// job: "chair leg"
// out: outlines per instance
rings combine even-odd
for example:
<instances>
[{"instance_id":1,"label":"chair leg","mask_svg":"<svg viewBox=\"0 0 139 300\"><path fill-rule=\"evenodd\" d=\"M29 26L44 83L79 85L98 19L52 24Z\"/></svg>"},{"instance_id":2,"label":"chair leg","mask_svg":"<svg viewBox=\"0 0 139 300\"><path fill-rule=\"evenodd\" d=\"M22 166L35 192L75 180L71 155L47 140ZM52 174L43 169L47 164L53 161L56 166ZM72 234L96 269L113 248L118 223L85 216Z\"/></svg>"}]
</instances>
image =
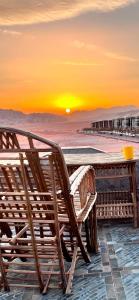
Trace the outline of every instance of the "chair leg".
<instances>
[{"instance_id":1,"label":"chair leg","mask_svg":"<svg viewBox=\"0 0 139 300\"><path fill-rule=\"evenodd\" d=\"M131 192L132 197L133 205L134 203L133 210L133 216L134 228L137 228L138 226L137 222L138 216L138 209L137 205L136 196L132 193Z\"/></svg>"},{"instance_id":2,"label":"chair leg","mask_svg":"<svg viewBox=\"0 0 139 300\"><path fill-rule=\"evenodd\" d=\"M95 205L93 207L93 237L94 251L96 253L98 253L98 244L97 229L97 223L96 208L96 202Z\"/></svg>"},{"instance_id":3,"label":"chair leg","mask_svg":"<svg viewBox=\"0 0 139 300\"><path fill-rule=\"evenodd\" d=\"M71 293L73 279L74 275L75 269L77 258L78 251L78 247L76 244L73 254L71 266L69 271L69 275L67 285L66 292L64 293L69 294Z\"/></svg>"},{"instance_id":4,"label":"chair leg","mask_svg":"<svg viewBox=\"0 0 139 300\"><path fill-rule=\"evenodd\" d=\"M0 251L0 266L2 279L4 288L5 291L9 292L10 290L6 275L5 269L2 257L1 248Z\"/></svg>"},{"instance_id":5,"label":"chair leg","mask_svg":"<svg viewBox=\"0 0 139 300\"><path fill-rule=\"evenodd\" d=\"M57 250L59 262L60 271L62 283L63 292L65 293L67 285L67 281L65 269L64 260L62 250L62 240L59 233L58 228L57 226L56 230L57 242Z\"/></svg>"},{"instance_id":6,"label":"chair leg","mask_svg":"<svg viewBox=\"0 0 139 300\"><path fill-rule=\"evenodd\" d=\"M44 288L42 292L42 293L44 296L47 292L49 284L51 277L52 274L48 274L46 282L44 284ZM53 266L51 266L49 270L51 273L53 270Z\"/></svg>"},{"instance_id":7,"label":"chair leg","mask_svg":"<svg viewBox=\"0 0 139 300\"><path fill-rule=\"evenodd\" d=\"M91 253L95 250L92 248L92 241L91 240L92 234L91 230L92 232L92 225L90 226L89 222L89 218L87 218L85 222L85 228L86 238L87 246L87 250L90 254Z\"/></svg>"},{"instance_id":8,"label":"chair leg","mask_svg":"<svg viewBox=\"0 0 139 300\"><path fill-rule=\"evenodd\" d=\"M84 259L86 263L90 263L91 261L89 254L87 252L87 250L86 250L81 237L81 233L79 232L81 232L82 224L80 224L77 228L77 226L74 228L75 232L75 234L77 238L78 247L80 247L81 252Z\"/></svg>"},{"instance_id":9,"label":"chair leg","mask_svg":"<svg viewBox=\"0 0 139 300\"><path fill-rule=\"evenodd\" d=\"M93 252L97 253L98 252L97 235L97 227L96 210L96 205L94 205L93 208L89 214L88 218L85 222L86 239L87 241L87 248L88 252L92 253Z\"/></svg>"}]
</instances>

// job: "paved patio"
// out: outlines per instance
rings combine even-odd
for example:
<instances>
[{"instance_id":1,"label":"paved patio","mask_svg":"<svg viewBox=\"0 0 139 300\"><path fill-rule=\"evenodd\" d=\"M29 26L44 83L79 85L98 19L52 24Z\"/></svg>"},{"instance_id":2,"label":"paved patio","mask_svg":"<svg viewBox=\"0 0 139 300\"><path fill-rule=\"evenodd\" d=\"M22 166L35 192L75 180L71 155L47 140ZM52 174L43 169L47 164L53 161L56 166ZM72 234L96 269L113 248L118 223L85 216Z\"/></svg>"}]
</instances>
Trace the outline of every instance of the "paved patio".
<instances>
[{"instance_id":1,"label":"paved patio","mask_svg":"<svg viewBox=\"0 0 139 300\"><path fill-rule=\"evenodd\" d=\"M66 300L82 300L80 299L89 300L125 300L123 299L132 300L139 300L139 229L134 229L132 224L123 224L125 223L117 224L104 223L99 225L99 251L98 255L92 255L92 264L86 265L80 260L76 268L76 275L74 279L73 292L70 296L63 296L61 290L51 290L44 296L40 295L37 290L13 290L9 293L0 293L0 300Z\"/></svg>"}]
</instances>

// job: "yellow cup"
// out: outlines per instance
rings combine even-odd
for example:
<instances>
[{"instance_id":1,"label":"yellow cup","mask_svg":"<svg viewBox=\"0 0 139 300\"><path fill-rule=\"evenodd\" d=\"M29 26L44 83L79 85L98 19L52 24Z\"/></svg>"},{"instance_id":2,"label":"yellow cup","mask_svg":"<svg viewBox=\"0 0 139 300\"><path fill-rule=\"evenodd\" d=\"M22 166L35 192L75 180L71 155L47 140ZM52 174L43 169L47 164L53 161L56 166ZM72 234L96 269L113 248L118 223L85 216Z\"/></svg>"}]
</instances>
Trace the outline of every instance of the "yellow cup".
<instances>
[{"instance_id":1,"label":"yellow cup","mask_svg":"<svg viewBox=\"0 0 139 300\"><path fill-rule=\"evenodd\" d=\"M134 147L132 146L126 146L124 147L123 148L123 153L124 157L126 160L130 160L134 158Z\"/></svg>"}]
</instances>

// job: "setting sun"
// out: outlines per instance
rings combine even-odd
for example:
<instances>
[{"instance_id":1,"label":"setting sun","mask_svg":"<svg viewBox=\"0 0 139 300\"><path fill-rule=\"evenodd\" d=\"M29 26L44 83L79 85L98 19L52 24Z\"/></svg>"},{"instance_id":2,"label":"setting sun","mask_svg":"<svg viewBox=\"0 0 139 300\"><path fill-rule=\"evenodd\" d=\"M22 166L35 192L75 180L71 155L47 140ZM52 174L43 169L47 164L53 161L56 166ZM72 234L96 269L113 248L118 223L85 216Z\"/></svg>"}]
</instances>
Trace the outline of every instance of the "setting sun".
<instances>
[{"instance_id":1,"label":"setting sun","mask_svg":"<svg viewBox=\"0 0 139 300\"><path fill-rule=\"evenodd\" d=\"M70 108L66 108L66 110L65 110L68 115L71 111L71 109Z\"/></svg>"},{"instance_id":2,"label":"setting sun","mask_svg":"<svg viewBox=\"0 0 139 300\"><path fill-rule=\"evenodd\" d=\"M77 97L70 94L63 94L65 95L61 95L56 99L55 104L55 106L58 108L66 111L66 113L70 113L71 111L72 110L70 109L75 110L79 108L81 108L82 104L82 101L78 98Z\"/></svg>"}]
</instances>

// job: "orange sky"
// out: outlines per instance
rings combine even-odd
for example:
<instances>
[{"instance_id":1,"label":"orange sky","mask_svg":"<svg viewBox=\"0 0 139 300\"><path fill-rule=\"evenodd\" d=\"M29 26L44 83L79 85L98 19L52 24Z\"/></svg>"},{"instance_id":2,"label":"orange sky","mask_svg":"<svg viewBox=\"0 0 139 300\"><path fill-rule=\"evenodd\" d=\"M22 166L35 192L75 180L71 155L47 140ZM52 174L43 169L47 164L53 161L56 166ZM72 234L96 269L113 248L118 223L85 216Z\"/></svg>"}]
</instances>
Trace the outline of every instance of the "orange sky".
<instances>
[{"instance_id":1,"label":"orange sky","mask_svg":"<svg viewBox=\"0 0 139 300\"><path fill-rule=\"evenodd\" d=\"M118 105L139 105L139 38L139 21L136 16L135 12L139 7L139 3L105 12L89 11L70 18L66 18L40 24L20 24L9 24L3 23L0 16L0 100L0 108L10 108L27 112L35 111L44 112L48 111L52 112L63 113L68 106L72 111L76 110L89 109L100 107L109 107Z\"/></svg>"}]
</instances>

